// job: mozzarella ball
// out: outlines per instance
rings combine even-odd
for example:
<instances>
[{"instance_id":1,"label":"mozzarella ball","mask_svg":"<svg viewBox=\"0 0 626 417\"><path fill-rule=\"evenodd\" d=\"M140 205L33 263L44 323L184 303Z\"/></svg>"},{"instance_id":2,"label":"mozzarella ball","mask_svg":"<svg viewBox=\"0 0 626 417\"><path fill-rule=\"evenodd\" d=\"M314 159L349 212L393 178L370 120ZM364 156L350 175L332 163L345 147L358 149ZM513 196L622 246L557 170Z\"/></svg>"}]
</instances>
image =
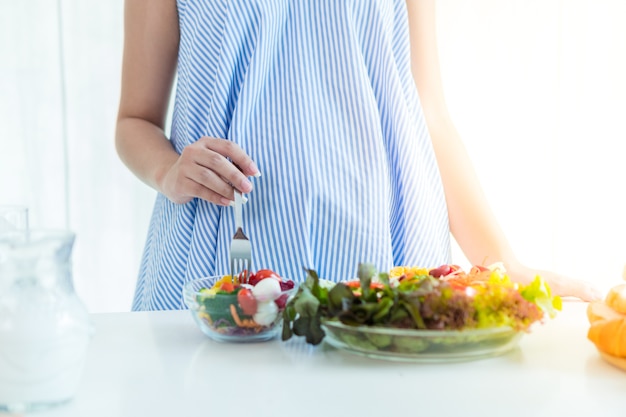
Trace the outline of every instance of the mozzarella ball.
<instances>
[{"instance_id":1,"label":"mozzarella ball","mask_svg":"<svg viewBox=\"0 0 626 417\"><path fill-rule=\"evenodd\" d=\"M278 298L281 294L281 290L280 283L274 279L268 278L260 281L256 284L252 290L254 297L261 303L274 300Z\"/></svg>"},{"instance_id":2,"label":"mozzarella ball","mask_svg":"<svg viewBox=\"0 0 626 417\"><path fill-rule=\"evenodd\" d=\"M253 315L253 319L256 323L260 325L267 326L271 325L276 319L278 315L278 307L274 301L266 301L258 304L257 308L257 312Z\"/></svg>"}]
</instances>

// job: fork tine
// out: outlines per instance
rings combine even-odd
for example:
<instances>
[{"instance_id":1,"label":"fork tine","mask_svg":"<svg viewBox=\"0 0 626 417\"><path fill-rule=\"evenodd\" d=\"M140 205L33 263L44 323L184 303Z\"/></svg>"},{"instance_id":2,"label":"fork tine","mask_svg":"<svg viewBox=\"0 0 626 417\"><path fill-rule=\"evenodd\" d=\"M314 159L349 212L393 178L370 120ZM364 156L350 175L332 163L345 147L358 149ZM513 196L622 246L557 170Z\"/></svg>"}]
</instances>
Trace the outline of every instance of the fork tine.
<instances>
[{"instance_id":1,"label":"fork tine","mask_svg":"<svg viewBox=\"0 0 626 417\"><path fill-rule=\"evenodd\" d=\"M240 283L249 283L249 271L251 267L251 245L249 240L245 235L243 231L241 207L242 203L242 197L239 191L235 190L235 203L234 207L235 211L235 229L236 231L231 241L230 260L231 275L234 281L236 275L237 276L242 272L243 272Z\"/></svg>"},{"instance_id":2,"label":"fork tine","mask_svg":"<svg viewBox=\"0 0 626 417\"><path fill-rule=\"evenodd\" d=\"M231 275L233 278L238 277L240 273L244 273L242 274L240 283L248 283L250 275L250 260L246 258L233 258L231 261Z\"/></svg>"},{"instance_id":3,"label":"fork tine","mask_svg":"<svg viewBox=\"0 0 626 417\"><path fill-rule=\"evenodd\" d=\"M244 282L247 284L248 284L249 271L248 259L244 259L243 261L242 270L244 272L243 277Z\"/></svg>"}]
</instances>

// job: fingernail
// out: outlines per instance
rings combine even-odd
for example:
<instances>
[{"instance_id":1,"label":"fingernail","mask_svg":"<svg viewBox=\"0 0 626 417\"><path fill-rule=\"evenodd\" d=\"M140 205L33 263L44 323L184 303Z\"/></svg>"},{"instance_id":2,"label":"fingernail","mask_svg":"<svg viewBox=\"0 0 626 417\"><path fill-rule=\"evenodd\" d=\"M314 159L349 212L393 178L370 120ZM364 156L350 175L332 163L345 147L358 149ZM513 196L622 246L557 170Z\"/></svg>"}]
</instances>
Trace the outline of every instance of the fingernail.
<instances>
[{"instance_id":1,"label":"fingernail","mask_svg":"<svg viewBox=\"0 0 626 417\"><path fill-rule=\"evenodd\" d=\"M250 170L254 172L253 176L258 178L259 176L260 178L261 174L257 166L254 162L251 162L249 166Z\"/></svg>"},{"instance_id":2,"label":"fingernail","mask_svg":"<svg viewBox=\"0 0 626 417\"><path fill-rule=\"evenodd\" d=\"M253 188L252 183L246 179L243 179L241 183L241 191L244 193L249 193Z\"/></svg>"}]
</instances>

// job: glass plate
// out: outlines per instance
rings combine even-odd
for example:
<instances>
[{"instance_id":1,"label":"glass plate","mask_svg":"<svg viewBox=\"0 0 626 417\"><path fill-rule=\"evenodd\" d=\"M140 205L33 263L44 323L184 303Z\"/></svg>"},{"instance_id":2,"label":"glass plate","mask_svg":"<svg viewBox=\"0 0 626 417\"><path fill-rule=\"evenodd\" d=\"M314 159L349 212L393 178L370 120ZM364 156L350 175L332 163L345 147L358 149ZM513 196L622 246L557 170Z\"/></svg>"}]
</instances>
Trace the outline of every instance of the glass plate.
<instances>
[{"instance_id":1,"label":"glass plate","mask_svg":"<svg viewBox=\"0 0 626 417\"><path fill-rule=\"evenodd\" d=\"M516 347L522 334L509 327L503 327L457 331L453 330L425 330L386 328L365 326L349 326L337 321L326 321L322 325L326 333L325 341L332 346L349 352L379 359L418 362L444 362L473 360L500 355Z\"/></svg>"}]
</instances>

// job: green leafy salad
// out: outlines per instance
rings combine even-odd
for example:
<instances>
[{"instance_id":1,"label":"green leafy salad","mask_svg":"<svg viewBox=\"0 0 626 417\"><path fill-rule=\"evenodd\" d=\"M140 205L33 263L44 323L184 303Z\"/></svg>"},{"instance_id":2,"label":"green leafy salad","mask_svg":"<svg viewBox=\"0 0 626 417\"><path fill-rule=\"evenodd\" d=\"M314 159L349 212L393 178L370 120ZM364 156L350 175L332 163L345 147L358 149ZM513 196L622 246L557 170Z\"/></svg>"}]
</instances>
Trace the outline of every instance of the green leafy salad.
<instances>
[{"instance_id":1,"label":"green leafy salad","mask_svg":"<svg viewBox=\"0 0 626 417\"><path fill-rule=\"evenodd\" d=\"M468 274L455 265L445 265L434 269L404 268L400 274L379 273L371 264L359 264L357 280L324 285L313 270L307 270L307 277L283 312L283 340L289 340L293 335L305 337L307 343L318 345L326 335L324 328L332 330L337 325L350 330L342 333L353 342L360 334L357 330L365 328L369 330L361 343L369 343L371 349L416 348L411 346L402 347L403 341L385 333L387 329L427 330L458 331L485 329L509 329L513 333L528 331L531 325L542 320L547 316L552 317L561 309L561 298L552 295L549 286L538 275L529 285L513 284L501 268L474 266Z\"/></svg>"}]
</instances>

